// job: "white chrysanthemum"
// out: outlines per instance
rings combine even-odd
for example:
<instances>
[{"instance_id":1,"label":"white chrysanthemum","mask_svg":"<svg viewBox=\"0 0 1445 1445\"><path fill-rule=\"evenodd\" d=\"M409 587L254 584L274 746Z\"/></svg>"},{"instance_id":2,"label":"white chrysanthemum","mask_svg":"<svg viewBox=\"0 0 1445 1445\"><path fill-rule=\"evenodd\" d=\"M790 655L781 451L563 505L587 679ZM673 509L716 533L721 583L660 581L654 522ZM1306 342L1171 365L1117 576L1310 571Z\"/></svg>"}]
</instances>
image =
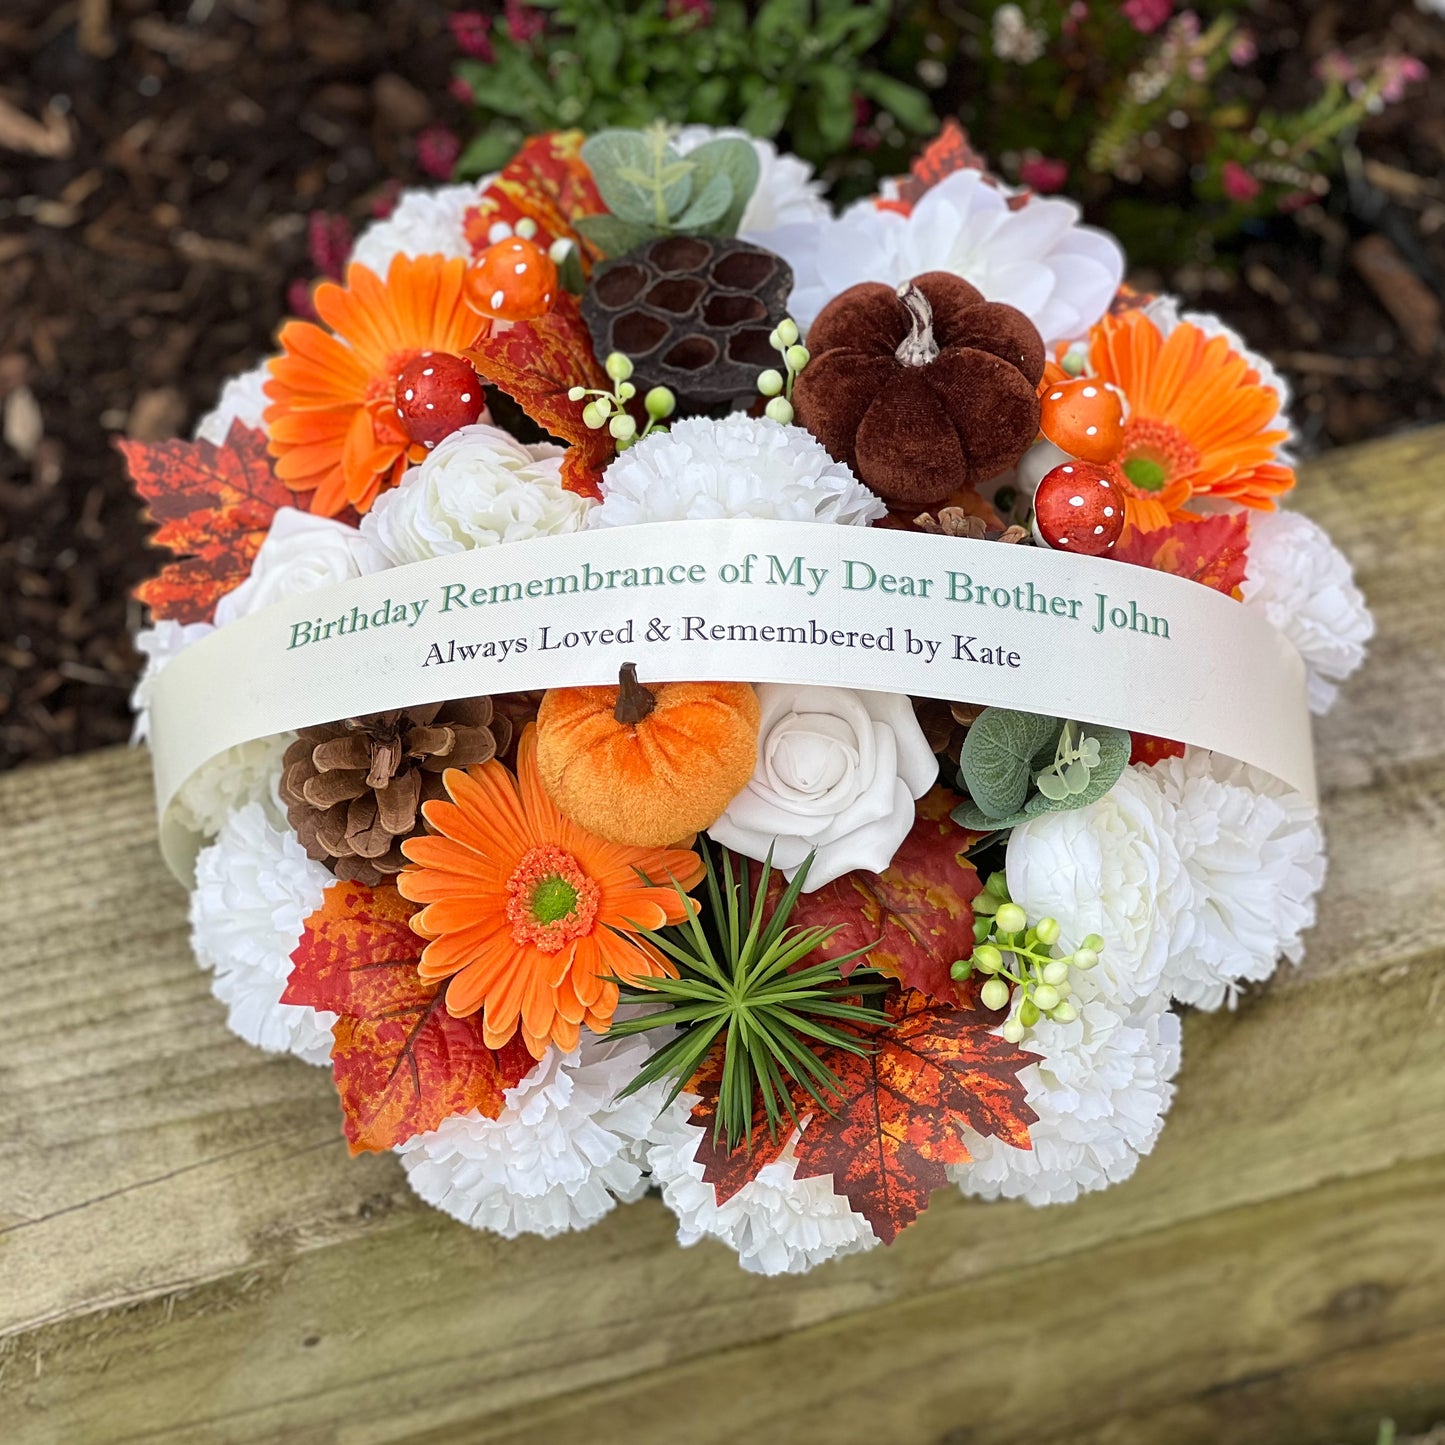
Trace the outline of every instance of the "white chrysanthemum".
<instances>
[{"instance_id":1,"label":"white chrysanthemum","mask_svg":"<svg viewBox=\"0 0 1445 1445\"><path fill-rule=\"evenodd\" d=\"M1242 337L1214 313L1194 311L1182 312L1177 298L1167 295L1158 295L1143 308L1162 336L1167 338L1182 321L1198 327L1207 337L1223 336L1233 350L1243 356L1259 375L1260 383L1275 393L1278 399L1276 415L1268 430L1284 429L1289 435L1276 447L1276 455L1289 466L1294 464L1290 448L1296 436L1288 412L1292 394L1287 381L1266 357L1248 347Z\"/></svg>"},{"instance_id":2,"label":"white chrysanthemum","mask_svg":"<svg viewBox=\"0 0 1445 1445\"><path fill-rule=\"evenodd\" d=\"M797 1179L796 1130L777 1160L767 1165L726 1203L718 1205L714 1186L704 1181L704 1166L694 1158L706 1132L690 1120L689 1112L697 1097L684 1093L658 1119L647 1156L654 1182L661 1187L664 1201L679 1220L678 1242L686 1247L709 1235L733 1248L744 1271L767 1275L804 1272L829 1259L870 1249L879 1243L867 1219L853 1210L847 1198L834 1192L832 1176Z\"/></svg>"},{"instance_id":3,"label":"white chrysanthemum","mask_svg":"<svg viewBox=\"0 0 1445 1445\"><path fill-rule=\"evenodd\" d=\"M150 727L149 711L156 680L167 665L186 648L214 630L212 624L205 622L183 624L170 620L158 620L151 626L140 631L134 639L134 647L145 659L143 670L130 696L130 705L135 715L132 733L132 744L138 744L148 739Z\"/></svg>"},{"instance_id":4,"label":"white chrysanthemum","mask_svg":"<svg viewBox=\"0 0 1445 1445\"><path fill-rule=\"evenodd\" d=\"M226 443L233 422L238 420L248 427L266 432L263 413L271 403L263 388L270 376L269 363L264 361L255 367L228 380L223 387L217 405L199 420L194 431L195 438L220 446Z\"/></svg>"},{"instance_id":5,"label":"white chrysanthemum","mask_svg":"<svg viewBox=\"0 0 1445 1445\"><path fill-rule=\"evenodd\" d=\"M472 252L466 236L465 223L467 211L477 205L482 193L496 177L490 176L475 182L403 191L391 214L365 228L357 239L350 258L384 278L395 255L414 257L431 254L469 259Z\"/></svg>"},{"instance_id":6,"label":"white chrysanthemum","mask_svg":"<svg viewBox=\"0 0 1445 1445\"><path fill-rule=\"evenodd\" d=\"M1123 276L1124 256L1117 242L1105 232L1079 224L1080 209L1067 200L1032 196L1018 209L1010 209L1008 190L987 181L980 171L965 168L950 175L923 195L908 217L865 200L833 220L783 226L750 238L783 256L795 271L790 313L805 331L826 303L853 284L872 280L895 286L927 271L952 271L975 285L989 300L1011 304L1031 319L1049 346L1081 336L1105 313Z\"/></svg>"},{"instance_id":7,"label":"white chrysanthemum","mask_svg":"<svg viewBox=\"0 0 1445 1445\"><path fill-rule=\"evenodd\" d=\"M260 804L251 803L228 817L215 843L199 853L190 903L191 944L199 963L214 970L213 994L228 1006L229 1028L248 1042L268 1051L290 1052L315 1065L329 1060L335 1015L279 1001L291 972L291 956L303 935L305 921L321 904L326 887L335 880L325 867L308 858L293 832L271 824Z\"/></svg>"},{"instance_id":8,"label":"white chrysanthemum","mask_svg":"<svg viewBox=\"0 0 1445 1445\"><path fill-rule=\"evenodd\" d=\"M1108 794L1085 808L1040 814L1011 830L1006 855L1006 875L1011 897L1034 919L1053 916L1061 926L1060 947L1070 953L1091 933L1104 938L1096 975L1115 1006L1130 1007L1152 996L1159 986L1174 930L1190 896L1176 844L1173 808L1146 767L1128 767Z\"/></svg>"},{"instance_id":9,"label":"white chrysanthemum","mask_svg":"<svg viewBox=\"0 0 1445 1445\"><path fill-rule=\"evenodd\" d=\"M1191 904L1175 936L1164 981L1177 1000L1211 1010L1236 999L1240 982L1268 979L1281 955L1297 963L1303 955L1302 933L1315 922L1315 898L1323 883L1326 861L1317 808L1263 772L1193 747L1181 758L1165 760L1151 770L1175 810L1175 836L1191 886Z\"/></svg>"},{"instance_id":10,"label":"white chrysanthemum","mask_svg":"<svg viewBox=\"0 0 1445 1445\"><path fill-rule=\"evenodd\" d=\"M1082 1193L1101 1189L1129 1177L1157 1140L1174 1093L1172 1081L1180 1061L1180 1021L1156 999L1131 1012L1117 1007L1087 976L1075 986L1080 1016L1067 1024L1042 1018L1029 1032L1021 1047L1043 1057L1020 1072L1028 1104L1040 1117L1029 1129L1032 1149L1020 1150L993 1138L964 1131L972 1161L947 1170L964 1194L988 1199L1021 1198L1035 1205L1069 1202Z\"/></svg>"},{"instance_id":11,"label":"white chrysanthemum","mask_svg":"<svg viewBox=\"0 0 1445 1445\"><path fill-rule=\"evenodd\" d=\"M688 418L624 451L603 473L602 502L587 515L588 528L663 521L742 518L866 525L886 514L886 506L856 478L846 464L837 461L803 428L735 413L723 419Z\"/></svg>"},{"instance_id":12,"label":"white chrysanthemum","mask_svg":"<svg viewBox=\"0 0 1445 1445\"><path fill-rule=\"evenodd\" d=\"M672 139L678 153L685 155L706 142L721 138L741 138L751 142L759 161L758 183L743 212L739 227L740 236L761 232L785 225L830 219L832 212L824 196L824 183L815 178L813 166L789 152L780 152L770 140L752 136L742 129L689 125L681 128Z\"/></svg>"},{"instance_id":13,"label":"white chrysanthemum","mask_svg":"<svg viewBox=\"0 0 1445 1445\"><path fill-rule=\"evenodd\" d=\"M1242 589L1245 605L1261 610L1268 621L1295 644L1307 668L1310 708L1319 715L1328 712L1337 698L1339 685L1361 665L1375 626L1365 599L1355 584L1351 564L1316 523L1296 511L1251 512L1246 574Z\"/></svg>"},{"instance_id":14,"label":"white chrysanthemum","mask_svg":"<svg viewBox=\"0 0 1445 1445\"><path fill-rule=\"evenodd\" d=\"M436 1129L413 1137L396 1148L412 1188L423 1199L465 1223L511 1238L526 1232L547 1237L593 1225L616 1206L639 1198L647 1186L644 1161L647 1138L666 1093L666 1082L649 1085L621 1101L615 1097L637 1074L651 1051L645 1039L600 1039L584 1030L579 1050L565 1054L553 1047L518 1085L507 1091L504 1109L492 1120L474 1111L447 1119Z\"/></svg>"},{"instance_id":15,"label":"white chrysanthemum","mask_svg":"<svg viewBox=\"0 0 1445 1445\"><path fill-rule=\"evenodd\" d=\"M183 827L207 837L217 836L233 812L256 802L278 823L284 815L278 797L282 757L296 734L284 733L235 745L201 767L180 788L174 802L175 816Z\"/></svg>"},{"instance_id":16,"label":"white chrysanthemum","mask_svg":"<svg viewBox=\"0 0 1445 1445\"><path fill-rule=\"evenodd\" d=\"M404 475L398 487L382 492L361 522L361 533L393 566L478 548L580 530L593 501L565 489L559 476L564 449L551 444L524 445L493 425L469 425L449 435Z\"/></svg>"}]
</instances>

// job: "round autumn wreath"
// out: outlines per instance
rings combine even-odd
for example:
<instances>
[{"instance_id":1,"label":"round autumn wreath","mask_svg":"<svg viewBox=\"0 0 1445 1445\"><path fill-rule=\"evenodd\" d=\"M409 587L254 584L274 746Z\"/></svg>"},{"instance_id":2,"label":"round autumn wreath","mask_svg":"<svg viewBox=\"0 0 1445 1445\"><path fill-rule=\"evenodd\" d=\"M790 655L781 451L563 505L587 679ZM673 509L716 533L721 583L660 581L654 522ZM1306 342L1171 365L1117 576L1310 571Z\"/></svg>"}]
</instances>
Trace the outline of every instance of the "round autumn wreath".
<instances>
[{"instance_id":1,"label":"round autumn wreath","mask_svg":"<svg viewBox=\"0 0 1445 1445\"><path fill-rule=\"evenodd\" d=\"M615 686L499 694L335 719L234 747L185 781L171 811L201 841L190 898L194 949L242 1038L332 1067L353 1149L395 1149L417 1193L458 1218L508 1235L582 1228L654 1185L678 1218L683 1243L714 1235L756 1271L796 1270L894 1238L950 1180L969 1194L1058 1202L1126 1177L1159 1136L1180 1054L1176 1003L1215 1009L1301 951L1325 864L1315 807L1267 774L1208 751L1078 721L851 688L737 683L650 684L625 667ZM1301 653L1316 711L1361 660L1371 623L1345 561L1316 526L1277 504L1293 482L1284 382L1216 319L1121 290L1123 255L1068 202L1009 192L949 133L883 195L834 216L804 163L738 133L689 130L540 135L487 181L411 194L361 238L344 284L323 283L267 362L229 384L192 442L121 443L172 562L139 592L149 609L137 734L164 669L186 647L285 598L430 558L603 528L726 517L905 530L1078 552L1178 574L1257 611Z\"/></svg>"}]
</instances>

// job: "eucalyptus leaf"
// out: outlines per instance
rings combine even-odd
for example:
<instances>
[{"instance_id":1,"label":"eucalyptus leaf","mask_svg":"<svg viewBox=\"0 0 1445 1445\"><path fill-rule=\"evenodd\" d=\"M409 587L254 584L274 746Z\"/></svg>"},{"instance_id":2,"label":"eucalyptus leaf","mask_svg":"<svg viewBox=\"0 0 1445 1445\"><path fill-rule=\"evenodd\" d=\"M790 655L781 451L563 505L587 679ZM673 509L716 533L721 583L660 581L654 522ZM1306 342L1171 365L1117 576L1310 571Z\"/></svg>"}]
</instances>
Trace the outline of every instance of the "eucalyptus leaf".
<instances>
[{"instance_id":1,"label":"eucalyptus leaf","mask_svg":"<svg viewBox=\"0 0 1445 1445\"><path fill-rule=\"evenodd\" d=\"M622 220L661 227L685 209L692 194L694 165L677 155L660 126L644 131L604 130L586 140L580 152L609 211Z\"/></svg>"},{"instance_id":2,"label":"eucalyptus leaf","mask_svg":"<svg viewBox=\"0 0 1445 1445\"><path fill-rule=\"evenodd\" d=\"M711 227L711 234L735 236L747 203L757 188L760 177L760 166L757 153L750 141L741 137L719 137L697 147L686 156L697 168L694 177L695 192L705 191L715 176L725 175L731 186L729 204ZM696 194L689 211L697 204Z\"/></svg>"},{"instance_id":3,"label":"eucalyptus leaf","mask_svg":"<svg viewBox=\"0 0 1445 1445\"><path fill-rule=\"evenodd\" d=\"M1088 770L1087 780L1081 791L1069 792L1066 796L1056 799L1045 794L1042 788L1029 799L1025 810L1028 816L1036 816L1044 812L1064 811L1088 806L1105 796L1118 780L1127 766L1132 748L1132 740L1128 731L1087 723L1075 725L1082 728L1085 740L1096 740L1098 744L1098 764Z\"/></svg>"},{"instance_id":4,"label":"eucalyptus leaf","mask_svg":"<svg viewBox=\"0 0 1445 1445\"><path fill-rule=\"evenodd\" d=\"M670 222L670 228L680 231L713 232L716 224L730 209L733 199L732 183L727 175L718 173L711 176L703 186L695 192L687 208Z\"/></svg>"},{"instance_id":5,"label":"eucalyptus leaf","mask_svg":"<svg viewBox=\"0 0 1445 1445\"><path fill-rule=\"evenodd\" d=\"M960 780L974 802L987 817L1004 818L1019 812L1028 796L1036 766L1035 759L1043 752L1051 759L1063 723L1061 719L1000 708L987 708L969 728L960 757Z\"/></svg>"},{"instance_id":6,"label":"eucalyptus leaf","mask_svg":"<svg viewBox=\"0 0 1445 1445\"><path fill-rule=\"evenodd\" d=\"M576 230L608 258L625 254L659 233L657 228L623 220L614 215L599 213L576 218L573 223Z\"/></svg>"}]
</instances>

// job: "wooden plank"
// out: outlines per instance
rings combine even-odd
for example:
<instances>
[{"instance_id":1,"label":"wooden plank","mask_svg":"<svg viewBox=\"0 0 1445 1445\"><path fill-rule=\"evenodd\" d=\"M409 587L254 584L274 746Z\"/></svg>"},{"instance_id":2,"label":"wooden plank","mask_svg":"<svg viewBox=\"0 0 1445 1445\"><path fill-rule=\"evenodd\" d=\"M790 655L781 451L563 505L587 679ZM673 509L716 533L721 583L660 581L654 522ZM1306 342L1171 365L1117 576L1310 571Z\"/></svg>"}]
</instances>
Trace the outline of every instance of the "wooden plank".
<instances>
[{"instance_id":1,"label":"wooden plank","mask_svg":"<svg viewBox=\"0 0 1445 1445\"><path fill-rule=\"evenodd\" d=\"M1445 433L1435 430L1313 463L1300 498L1351 550L1382 627L1369 667L1321 730L1321 773L1335 864L1308 962L1230 1016L1189 1018L1180 1098L1160 1146L1128 1185L1048 1213L942 1196L898 1245L787 1281L748 1278L720 1245L676 1250L669 1216L655 1199L620 1211L587 1235L510 1244L466 1230L415 1202L391 1158L347 1159L329 1081L295 1061L265 1058L229 1036L186 947L182 892L166 880L155 850L145 761L113 752L0 778L0 820L9 872L0 912L0 1436L9 1440L369 1440L587 1438L585 1402L607 1399L638 1441L653 1439L648 1400L711 1411L715 1439L735 1439L751 1422L779 1439L1089 1440L1318 1438L1248 1434L1254 1354L1268 1355L1283 1398L1325 1398L1340 1416L1371 1408L1377 1379L1435 1406L1429 1345L1445 1332L1445 1277L1420 1221L1422 1180L1436 1181L1445 1153L1445 757L1437 722L1445 677L1445 632L1426 580L1445 571ZM1368 1303L1378 1240L1392 1240L1410 1275L1372 1327L1342 1328L1322 1358L1320 1326L1292 1307L1266 1313L1256 1294L1303 1280ZM1051 1351L1052 1378L997 1388L963 1359L979 1351L1011 1383L1017 1371L997 1342L1047 1330L1070 1321ZM859 1387L830 1402L810 1385L843 1368ZM783 1415L782 1380L812 1412ZM1090 1377L1109 1355L1138 1367ZM1331 1208L1360 1238L1330 1235ZM890 1389L883 1360L913 1385Z\"/></svg>"}]
</instances>

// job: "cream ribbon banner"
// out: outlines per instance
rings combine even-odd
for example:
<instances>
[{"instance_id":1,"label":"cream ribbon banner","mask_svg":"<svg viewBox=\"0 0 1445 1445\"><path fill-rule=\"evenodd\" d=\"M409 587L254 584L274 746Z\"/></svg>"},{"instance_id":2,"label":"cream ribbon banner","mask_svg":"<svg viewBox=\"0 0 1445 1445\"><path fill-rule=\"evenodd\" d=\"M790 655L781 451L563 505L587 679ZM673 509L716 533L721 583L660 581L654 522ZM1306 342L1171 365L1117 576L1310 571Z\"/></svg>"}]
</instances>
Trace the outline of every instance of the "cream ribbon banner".
<instances>
[{"instance_id":1,"label":"cream ribbon banner","mask_svg":"<svg viewBox=\"0 0 1445 1445\"><path fill-rule=\"evenodd\" d=\"M615 683L621 663L634 662L643 681L712 680L794 683L889 691L1059 716L1183 741L1258 766L1313 800L1315 785L1304 666L1294 647L1256 612L1196 582L1141 567L1047 550L881 529L770 521L709 520L589 531L431 559L299 595L215 631L171 661L154 682L150 732L164 853L177 876L188 879L198 843L175 817L174 797L190 775L234 745L312 724L446 699L571 685Z\"/></svg>"}]
</instances>

